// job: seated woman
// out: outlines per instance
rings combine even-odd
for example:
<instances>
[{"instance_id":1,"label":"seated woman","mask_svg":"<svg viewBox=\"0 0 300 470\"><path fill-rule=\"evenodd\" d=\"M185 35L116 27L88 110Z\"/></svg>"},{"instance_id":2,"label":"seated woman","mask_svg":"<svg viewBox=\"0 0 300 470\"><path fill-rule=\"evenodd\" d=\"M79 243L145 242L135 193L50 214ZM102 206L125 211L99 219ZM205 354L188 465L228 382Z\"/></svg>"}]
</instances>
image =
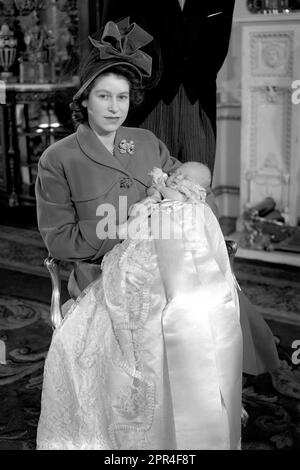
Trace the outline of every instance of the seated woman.
<instances>
[{"instance_id":1,"label":"seated woman","mask_svg":"<svg viewBox=\"0 0 300 470\"><path fill-rule=\"evenodd\" d=\"M242 336L239 321L238 299L224 239L216 218L205 202L207 175L208 169L201 164L186 163L170 176L165 186L156 182L156 188L167 198L158 205L154 201L159 198L157 193L147 200L151 215L149 221L145 203L133 205L128 223L119 225L119 236L127 230L130 237L106 254L102 263L103 273L80 297L68 313L63 323L55 332L46 362L41 415L38 431L38 445L40 449L235 449L240 447L242 359ZM156 169L156 174L164 175L161 170Z\"/></svg>"},{"instance_id":2,"label":"seated woman","mask_svg":"<svg viewBox=\"0 0 300 470\"><path fill-rule=\"evenodd\" d=\"M69 291L72 298L76 299L83 289L99 275L101 261L104 254L120 241L117 235L106 233L105 237L98 237L97 228L106 221L108 207L113 210L114 224L125 222L128 216L128 208L145 197L151 178L148 174L154 166L161 167L166 173L176 168L181 163L170 155L165 145L158 139L150 131L122 126L128 114L130 104L135 107L143 100L143 79L151 75L151 58L140 49L153 39L137 25L129 25L127 20L117 25L111 21L106 25L100 41L92 39L93 49L81 65L79 73L81 86L73 99L72 107L74 119L78 125L76 132L50 146L40 158L36 186L37 211L39 230L51 256L60 260L66 260L74 262L74 270L69 280Z\"/></svg>"}]
</instances>

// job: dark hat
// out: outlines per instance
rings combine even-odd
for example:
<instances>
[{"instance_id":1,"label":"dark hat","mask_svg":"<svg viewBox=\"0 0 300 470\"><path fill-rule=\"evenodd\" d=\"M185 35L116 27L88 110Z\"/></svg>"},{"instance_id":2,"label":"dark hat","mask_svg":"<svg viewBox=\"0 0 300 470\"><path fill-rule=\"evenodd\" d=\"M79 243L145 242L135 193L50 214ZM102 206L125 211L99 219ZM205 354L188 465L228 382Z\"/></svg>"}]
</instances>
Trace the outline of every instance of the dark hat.
<instances>
[{"instance_id":1,"label":"dark hat","mask_svg":"<svg viewBox=\"0 0 300 470\"><path fill-rule=\"evenodd\" d=\"M152 69L152 58L140 49L148 44L153 40L152 36L135 23L129 24L129 17L128 17L117 23L110 21L105 25L103 33L99 41L89 36L89 40L94 47L100 51L98 56L93 55L91 59L95 65L100 67L93 67L93 73L82 83L80 88L75 95L73 99L78 99L86 89L100 73L116 65L125 65L135 70L142 81L142 77L150 77Z\"/></svg>"}]
</instances>

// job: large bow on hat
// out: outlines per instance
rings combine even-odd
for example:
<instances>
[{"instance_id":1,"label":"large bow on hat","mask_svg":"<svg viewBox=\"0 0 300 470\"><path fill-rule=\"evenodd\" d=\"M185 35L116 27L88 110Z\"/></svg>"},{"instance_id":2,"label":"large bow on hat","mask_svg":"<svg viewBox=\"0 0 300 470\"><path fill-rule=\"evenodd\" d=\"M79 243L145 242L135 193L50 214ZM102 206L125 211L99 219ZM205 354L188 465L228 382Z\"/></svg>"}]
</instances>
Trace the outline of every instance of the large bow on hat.
<instances>
[{"instance_id":1,"label":"large bow on hat","mask_svg":"<svg viewBox=\"0 0 300 470\"><path fill-rule=\"evenodd\" d=\"M139 49L152 41L153 37L135 23L129 24L129 18L126 18L118 23L110 21L106 24L102 37L99 41L89 37L89 39L94 46L99 50L101 60L112 59L118 59L127 62L131 64L140 70L142 74L149 77L151 75L152 59L149 55Z\"/></svg>"}]
</instances>

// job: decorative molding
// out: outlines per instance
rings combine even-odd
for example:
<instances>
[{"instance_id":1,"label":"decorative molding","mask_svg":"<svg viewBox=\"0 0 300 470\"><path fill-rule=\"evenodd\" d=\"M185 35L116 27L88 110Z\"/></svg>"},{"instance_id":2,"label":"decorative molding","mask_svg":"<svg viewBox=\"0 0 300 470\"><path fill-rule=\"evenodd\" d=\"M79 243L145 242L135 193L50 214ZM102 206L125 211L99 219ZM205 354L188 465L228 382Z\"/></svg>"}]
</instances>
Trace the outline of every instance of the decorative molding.
<instances>
[{"instance_id":1,"label":"decorative molding","mask_svg":"<svg viewBox=\"0 0 300 470\"><path fill-rule=\"evenodd\" d=\"M291 119L292 107L289 89L273 87L276 91L272 90L271 95L267 87L250 87L251 101L251 107L250 111L251 121L251 125L249 131L249 151L250 149L249 159L244 172L246 183L246 198L243 202L247 205L257 202L259 198L263 199L266 196L271 196L275 198L281 210L285 211L289 204L289 192L291 157ZM268 118L268 122L265 131L266 139L272 139L273 141L270 151L264 154L266 148L260 134L262 124L260 121L265 117L262 114L262 107ZM276 135L276 122L283 133ZM272 110L273 106L276 111L276 119L275 124L272 120L275 114ZM275 146L275 136L277 140L277 146ZM273 129L270 123L273 123Z\"/></svg>"},{"instance_id":2,"label":"decorative molding","mask_svg":"<svg viewBox=\"0 0 300 470\"><path fill-rule=\"evenodd\" d=\"M241 119L241 104L237 102L238 103L227 102L217 103L217 121L224 121L222 120L229 121L240 121Z\"/></svg>"},{"instance_id":3,"label":"decorative molding","mask_svg":"<svg viewBox=\"0 0 300 470\"><path fill-rule=\"evenodd\" d=\"M293 61L294 31L273 32L250 33L250 54L251 74L255 77L292 77L294 66Z\"/></svg>"},{"instance_id":4,"label":"decorative molding","mask_svg":"<svg viewBox=\"0 0 300 470\"><path fill-rule=\"evenodd\" d=\"M262 27L266 24L274 24L283 23L287 24L295 22L299 22L300 18L299 9L298 11L294 11L288 14L280 14L276 15L270 14L251 14L250 12L244 11L244 7L240 6L240 4L243 4L243 1L237 1L236 4L235 13L233 19L233 24L256 24L254 25L260 24Z\"/></svg>"},{"instance_id":5,"label":"decorative molding","mask_svg":"<svg viewBox=\"0 0 300 470\"><path fill-rule=\"evenodd\" d=\"M229 116L231 115L224 116L220 115L222 116L217 116L217 121L241 121L241 116L239 115L235 115Z\"/></svg>"},{"instance_id":6,"label":"decorative molding","mask_svg":"<svg viewBox=\"0 0 300 470\"><path fill-rule=\"evenodd\" d=\"M226 194L237 196L239 196L240 192L240 188L236 186L222 185L216 186L218 187L213 188L213 194L217 197L221 195Z\"/></svg>"},{"instance_id":7,"label":"decorative molding","mask_svg":"<svg viewBox=\"0 0 300 470\"><path fill-rule=\"evenodd\" d=\"M257 125L258 104L257 95L252 91L259 91L259 89L255 90L255 88L254 89L250 90L251 100L251 104L250 113L251 117L250 138L250 158L249 167L253 169L256 165L257 149L257 130L256 123ZM250 199L250 194L249 197Z\"/></svg>"},{"instance_id":8,"label":"decorative molding","mask_svg":"<svg viewBox=\"0 0 300 470\"><path fill-rule=\"evenodd\" d=\"M299 26L300 14L291 18L282 18L281 22L274 18L266 18L260 21L242 24L241 29L242 118L241 123L241 146L240 211L243 212L247 206L258 203L267 196L273 197L276 202L276 209L280 211L286 222L292 226L297 225L300 214L300 193L298 181L299 171L299 149L298 126L300 115L300 107L293 105L291 97L292 93L292 82L300 75L300 30Z\"/></svg>"},{"instance_id":9,"label":"decorative molding","mask_svg":"<svg viewBox=\"0 0 300 470\"><path fill-rule=\"evenodd\" d=\"M265 86L250 86L251 102L251 138L250 167L253 168L257 163L257 150L259 125L260 110L261 106L276 106L276 116L278 116L281 111L281 127L284 140L281 147L285 150L283 159L284 167L283 169L288 173L290 169L291 155L291 133L292 111L291 93L290 88Z\"/></svg>"},{"instance_id":10,"label":"decorative molding","mask_svg":"<svg viewBox=\"0 0 300 470\"><path fill-rule=\"evenodd\" d=\"M222 102L217 104L217 110L232 110L230 109L240 110L241 108L241 104L240 102L236 103L228 102Z\"/></svg>"},{"instance_id":11,"label":"decorative molding","mask_svg":"<svg viewBox=\"0 0 300 470\"><path fill-rule=\"evenodd\" d=\"M288 91L289 92L291 91L286 89L286 88L275 86L266 85L266 86L257 87L263 94L266 101L266 104L269 103L279 104L282 98L282 95Z\"/></svg>"}]
</instances>

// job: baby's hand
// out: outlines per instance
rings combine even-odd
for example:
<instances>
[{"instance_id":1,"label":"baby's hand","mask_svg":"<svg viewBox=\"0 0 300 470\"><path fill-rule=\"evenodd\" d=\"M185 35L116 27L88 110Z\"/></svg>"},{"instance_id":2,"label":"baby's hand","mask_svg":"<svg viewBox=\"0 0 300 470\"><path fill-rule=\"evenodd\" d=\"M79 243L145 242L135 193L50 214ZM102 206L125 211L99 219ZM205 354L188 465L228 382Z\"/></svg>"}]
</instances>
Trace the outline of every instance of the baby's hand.
<instances>
[{"instance_id":1,"label":"baby's hand","mask_svg":"<svg viewBox=\"0 0 300 470\"><path fill-rule=\"evenodd\" d=\"M166 172L165 174L161 168L154 167L152 171L148 174L151 176L152 176L152 181L154 185L162 185L164 186L168 176Z\"/></svg>"},{"instance_id":2,"label":"baby's hand","mask_svg":"<svg viewBox=\"0 0 300 470\"><path fill-rule=\"evenodd\" d=\"M165 199L169 199L177 201L184 202L186 198L185 197L184 195L174 188L169 187L165 187L161 189L161 192L164 198Z\"/></svg>"},{"instance_id":3,"label":"baby's hand","mask_svg":"<svg viewBox=\"0 0 300 470\"><path fill-rule=\"evenodd\" d=\"M147 188L147 195L153 199L154 201L159 202L162 200L162 196L160 192L155 186L150 186L152 187Z\"/></svg>"}]
</instances>

